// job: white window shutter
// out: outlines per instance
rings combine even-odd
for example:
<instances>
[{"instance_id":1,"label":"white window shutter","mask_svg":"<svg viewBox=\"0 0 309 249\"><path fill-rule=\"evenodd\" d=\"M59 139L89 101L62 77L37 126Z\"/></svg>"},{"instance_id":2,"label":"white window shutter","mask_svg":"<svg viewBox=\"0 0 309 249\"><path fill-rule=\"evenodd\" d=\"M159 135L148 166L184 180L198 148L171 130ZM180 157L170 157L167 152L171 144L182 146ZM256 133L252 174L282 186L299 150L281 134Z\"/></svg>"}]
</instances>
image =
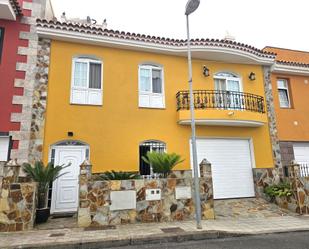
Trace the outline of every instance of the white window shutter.
<instances>
[{"instance_id":1,"label":"white window shutter","mask_svg":"<svg viewBox=\"0 0 309 249\"><path fill-rule=\"evenodd\" d=\"M101 105L102 103L102 91L100 90L94 90L90 89L88 95L88 104L95 105Z\"/></svg>"},{"instance_id":2,"label":"white window shutter","mask_svg":"<svg viewBox=\"0 0 309 249\"><path fill-rule=\"evenodd\" d=\"M87 102L87 91L82 89L72 89L71 103L76 104L86 104Z\"/></svg>"}]
</instances>

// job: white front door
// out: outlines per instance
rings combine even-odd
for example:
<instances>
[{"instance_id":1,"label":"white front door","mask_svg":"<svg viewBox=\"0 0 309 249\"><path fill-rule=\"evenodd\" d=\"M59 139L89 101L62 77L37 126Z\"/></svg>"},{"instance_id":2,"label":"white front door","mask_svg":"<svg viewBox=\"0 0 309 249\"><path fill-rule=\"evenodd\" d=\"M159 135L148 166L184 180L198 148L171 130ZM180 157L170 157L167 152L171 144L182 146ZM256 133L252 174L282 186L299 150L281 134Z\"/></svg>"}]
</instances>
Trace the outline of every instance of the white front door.
<instances>
[{"instance_id":1,"label":"white front door","mask_svg":"<svg viewBox=\"0 0 309 249\"><path fill-rule=\"evenodd\" d=\"M215 199L217 199L251 197L255 196L252 168L251 149L249 140L243 139L197 139L197 152L198 164L205 158L210 162L212 167L213 189Z\"/></svg>"},{"instance_id":2,"label":"white front door","mask_svg":"<svg viewBox=\"0 0 309 249\"><path fill-rule=\"evenodd\" d=\"M86 152L86 147L82 146L54 146L55 152L54 161L54 165L67 165L71 162L71 165L61 171L61 174L66 173L60 177L53 182L52 196L51 207L51 213L55 213L76 212L78 207L79 180L80 164L85 160Z\"/></svg>"}]
</instances>

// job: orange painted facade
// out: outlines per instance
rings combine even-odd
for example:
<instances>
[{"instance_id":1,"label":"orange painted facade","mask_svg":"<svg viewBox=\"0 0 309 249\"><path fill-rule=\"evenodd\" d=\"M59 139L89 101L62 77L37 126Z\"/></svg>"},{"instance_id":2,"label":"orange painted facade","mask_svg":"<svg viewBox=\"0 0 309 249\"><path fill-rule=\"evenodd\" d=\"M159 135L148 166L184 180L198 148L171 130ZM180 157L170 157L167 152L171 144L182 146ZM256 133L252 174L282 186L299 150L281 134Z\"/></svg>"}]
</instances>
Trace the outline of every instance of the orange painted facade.
<instances>
[{"instance_id":1,"label":"orange painted facade","mask_svg":"<svg viewBox=\"0 0 309 249\"><path fill-rule=\"evenodd\" d=\"M278 134L280 141L309 141L309 74L305 75L297 74L297 72L289 72L288 70L285 72L273 72L271 77L276 116L277 120ZM276 61L285 61L309 64L309 52L295 51L294 50L275 48L267 47L263 50L276 53ZM290 108L284 108L280 107L277 83L278 79L286 79L288 83L288 89L290 101Z\"/></svg>"}]
</instances>

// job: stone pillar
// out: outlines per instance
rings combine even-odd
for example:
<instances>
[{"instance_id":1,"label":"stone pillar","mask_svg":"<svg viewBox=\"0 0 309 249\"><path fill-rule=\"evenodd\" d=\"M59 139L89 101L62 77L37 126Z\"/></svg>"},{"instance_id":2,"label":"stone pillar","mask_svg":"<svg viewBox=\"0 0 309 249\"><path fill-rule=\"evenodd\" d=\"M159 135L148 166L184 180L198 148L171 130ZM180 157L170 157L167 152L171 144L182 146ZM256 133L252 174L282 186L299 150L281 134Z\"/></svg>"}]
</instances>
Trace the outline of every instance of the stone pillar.
<instances>
[{"instance_id":1,"label":"stone pillar","mask_svg":"<svg viewBox=\"0 0 309 249\"><path fill-rule=\"evenodd\" d=\"M88 182L91 178L92 174L92 167L91 163L87 160L85 160L80 166L79 187L79 197L78 218L78 226L81 227L86 227L90 226L91 222L91 219L90 210L87 198L88 194Z\"/></svg>"},{"instance_id":2,"label":"stone pillar","mask_svg":"<svg viewBox=\"0 0 309 249\"><path fill-rule=\"evenodd\" d=\"M3 179L6 179L10 184L13 183L17 183L20 171L21 166L17 163L17 159L12 159L14 160L11 160L7 163L4 165L3 172Z\"/></svg>"},{"instance_id":3,"label":"stone pillar","mask_svg":"<svg viewBox=\"0 0 309 249\"><path fill-rule=\"evenodd\" d=\"M203 159L199 166L200 166L200 195L201 203L202 215L202 219L214 219L215 217L214 205L213 194L213 186L212 177L211 164L207 159Z\"/></svg>"},{"instance_id":4,"label":"stone pillar","mask_svg":"<svg viewBox=\"0 0 309 249\"><path fill-rule=\"evenodd\" d=\"M297 162L293 161L292 161L290 166L289 167L289 180L291 184L291 186L296 198L298 208L297 208L296 212L297 212L300 214L307 213L307 209L305 203L306 198L307 194L306 195L305 187L303 183L300 178L300 166Z\"/></svg>"},{"instance_id":5,"label":"stone pillar","mask_svg":"<svg viewBox=\"0 0 309 249\"><path fill-rule=\"evenodd\" d=\"M277 127L275 112L273 100L272 86L271 79L271 73L270 68L269 66L265 66L263 67L264 79L264 87L265 91L267 112L268 118L269 123L268 121L270 135L273 154L273 158L274 164L276 168L279 168L279 172L280 176L283 176L280 148L279 143Z\"/></svg>"},{"instance_id":6,"label":"stone pillar","mask_svg":"<svg viewBox=\"0 0 309 249\"><path fill-rule=\"evenodd\" d=\"M199 166L200 166L200 177L202 178L210 175L211 177L211 164L207 159L203 159Z\"/></svg>"}]
</instances>

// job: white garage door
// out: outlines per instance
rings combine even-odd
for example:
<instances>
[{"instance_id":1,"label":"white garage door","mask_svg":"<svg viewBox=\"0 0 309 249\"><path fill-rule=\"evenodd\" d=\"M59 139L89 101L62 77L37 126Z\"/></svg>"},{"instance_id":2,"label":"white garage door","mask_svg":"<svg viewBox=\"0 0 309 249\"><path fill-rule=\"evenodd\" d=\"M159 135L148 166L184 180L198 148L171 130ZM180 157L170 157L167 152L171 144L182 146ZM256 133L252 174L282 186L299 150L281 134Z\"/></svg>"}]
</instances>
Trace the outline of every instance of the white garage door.
<instances>
[{"instance_id":1,"label":"white garage door","mask_svg":"<svg viewBox=\"0 0 309 249\"><path fill-rule=\"evenodd\" d=\"M293 143L294 155L295 159L298 163L303 164L309 164L309 143L295 143L294 145Z\"/></svg>"},{"instance_id":2,"label":"white garage door","mask_svg":"<svg viewBox=\"0 0 309 249\"><path fill-rule=\"evenodd\" d=\"M201 162L205 157L212 165L212 170L214 194L214 199L217 199L251 197L255 196L252 171L252 165L250 145L249 140L233 139L197 139L197 152L198 162Z\"/></svg>"}]
</instances>

